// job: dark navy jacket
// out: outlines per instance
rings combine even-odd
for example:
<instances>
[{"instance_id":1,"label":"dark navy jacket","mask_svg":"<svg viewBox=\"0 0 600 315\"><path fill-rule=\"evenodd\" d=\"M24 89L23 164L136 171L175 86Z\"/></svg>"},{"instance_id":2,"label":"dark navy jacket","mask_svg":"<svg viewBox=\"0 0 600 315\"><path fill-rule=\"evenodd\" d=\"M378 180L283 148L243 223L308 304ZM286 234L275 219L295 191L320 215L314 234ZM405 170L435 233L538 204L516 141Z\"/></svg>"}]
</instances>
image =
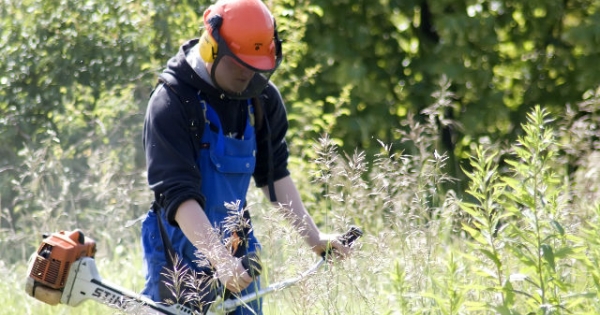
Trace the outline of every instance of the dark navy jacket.
<instances>
[{"instance_id":1,"label":"dark navy jacket","mask_svg":"<svg viewBox=\"0 0 600 315\"><path fill-rule=\"evenodd\" d=\"M169 88L161 84L156 87L149 101L144 124L143 141L146 157L149 187L158 195L162 195L162 205L166 211L167 219L172 225L177 225L174 219L176 211L180 204L189 199L196 199L203 207L206 197L200 193L201 173L196 163L198 155L194 147L193 139L188 128L189 122L188 114L178 95ZM287 168L288 150L285 137L288 127L287 114L280 94L275 84L269 83L261 95L264 112L261 123L262 127L257 130L257 163L253 177L257 186L262 187L268 184L268 141L271 141L274 167L272 176L275 181L290 174ZM176 56L170 59L164 72L177 77L179 87L194 93L201 91L204 98L215 110L219 116L225 133L242 134L247 116L247 101L229 99L207 82L203 81L187 62L184 55L199 41L195 39L182 44ZM268 139L267 129L271 131L271 140ZM201 106L198 100L195 106ZM267 123L270 128L266 128Z\"/></svg>"}]
</instances>

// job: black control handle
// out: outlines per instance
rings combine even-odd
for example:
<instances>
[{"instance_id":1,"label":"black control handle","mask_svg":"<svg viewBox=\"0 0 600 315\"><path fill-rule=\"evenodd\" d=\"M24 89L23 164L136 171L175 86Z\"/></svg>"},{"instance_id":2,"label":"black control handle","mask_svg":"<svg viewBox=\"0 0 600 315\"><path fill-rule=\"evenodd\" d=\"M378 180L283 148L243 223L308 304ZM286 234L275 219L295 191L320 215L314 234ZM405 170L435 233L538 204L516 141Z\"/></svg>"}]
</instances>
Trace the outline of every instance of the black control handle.
<instances>
[{"instance_id":1,"label":"black control handle","mask_svg":"<svg viewBox=\"0 0 600 315\"><path fill-rule=\"evenodd\" d=\"M356 226L351 226L349 230L339 238L340 241L344 246L349 247L353 245L354 241L358 240L357 239L363 235L363 231L358 227Z\"/></svg>"},{"instance_id":2,"label":"black control handle","mask_svg":"<svg viewBox=\"0 0 600 315\"><path fill-rule=\"evenodd\" d=\"M262 265L259 256L255 253L257 252L251 252L242 257L242 265L251 277L253 278L257 277L261 274L262 270Z\"/></svg>"}]
</instances>

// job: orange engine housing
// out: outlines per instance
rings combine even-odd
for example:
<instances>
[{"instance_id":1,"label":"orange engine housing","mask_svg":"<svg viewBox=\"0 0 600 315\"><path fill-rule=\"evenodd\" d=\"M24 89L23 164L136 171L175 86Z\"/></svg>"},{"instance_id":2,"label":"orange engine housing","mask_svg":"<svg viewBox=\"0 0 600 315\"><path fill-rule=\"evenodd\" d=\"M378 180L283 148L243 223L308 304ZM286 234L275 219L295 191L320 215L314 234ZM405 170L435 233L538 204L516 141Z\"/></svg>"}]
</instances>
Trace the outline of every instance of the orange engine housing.
<instances>
[{"instance_id":1,"label":"orange engine housing","mask_svg":"<svg viewBox=\"0 0 600 315\"><path fill-rule=\"evenodd\" d=\"M78 230L67 232L63 231L54 233L44 238L42 243L39 247L29 275L32 278L37 282L53 289L62 290L65 286L71 264L82 257L94 257L96 250L96 245L94 240L84 236L83 232Z\"/></svg>"}]
</instances>

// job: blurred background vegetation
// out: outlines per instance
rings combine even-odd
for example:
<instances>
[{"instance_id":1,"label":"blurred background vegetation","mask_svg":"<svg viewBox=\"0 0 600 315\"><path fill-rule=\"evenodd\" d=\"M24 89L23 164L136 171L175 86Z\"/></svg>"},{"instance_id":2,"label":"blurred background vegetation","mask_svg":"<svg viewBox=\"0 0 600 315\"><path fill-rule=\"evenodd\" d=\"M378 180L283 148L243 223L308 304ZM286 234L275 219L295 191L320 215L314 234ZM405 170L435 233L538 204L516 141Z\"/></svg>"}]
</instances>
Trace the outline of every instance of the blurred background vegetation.
<instances>
[{"instance_id":1,"label":"blurred background vegetation","mask_svg":"<svg viewBox=\"0 0 600 315\"><path fill-rule=\"evenodd\" d=\"M528 114L539 105L561 121L555 143L563 181L585 178L588 192L595 193L600 174L577 171L600 161L597 153L600 118L600 2L593 0L401 0L307 0L268 0L284 42L285 61L272 79L282 90L291 124L288 138L297 174L313 174L300 179L308 205L320 205L320 193L330 196L337 185L327 182L328 167L334 164L329 146L338 148L353 167L365 167L345 175L353 186L374 185L391 195L380 200L373 192L347 199L361 190L349 190L338 197L350 207L371 199L381 210L370 216L366 207L362 215L371 220L366 228L375 234L389 223L385 208L405 206L414 210L415 204L398 205L391 197L405 189L406 198L428 209L445 204L449 192L456 199L478 199L467 193L473 157L481 144L494 146L499 152L494 161L501 171L509 167L505 158L509 149L523 134ZM81 228L105 243L100 248L126 248L137 242L138 229L125 227L145 213L152 197L146 185L141 132L147 100L158 74L183 41L199 35L203 12L210 1L0 0L0 249L4 264L22 263L39 243L39 234L58 229ZM321 225L327 216L325 210L312 208ZM387 165L386 157L412 156L402 164L402 157ZM399 176L396 172L411 170L416 177Z\"/></svg>"}]
</instances>

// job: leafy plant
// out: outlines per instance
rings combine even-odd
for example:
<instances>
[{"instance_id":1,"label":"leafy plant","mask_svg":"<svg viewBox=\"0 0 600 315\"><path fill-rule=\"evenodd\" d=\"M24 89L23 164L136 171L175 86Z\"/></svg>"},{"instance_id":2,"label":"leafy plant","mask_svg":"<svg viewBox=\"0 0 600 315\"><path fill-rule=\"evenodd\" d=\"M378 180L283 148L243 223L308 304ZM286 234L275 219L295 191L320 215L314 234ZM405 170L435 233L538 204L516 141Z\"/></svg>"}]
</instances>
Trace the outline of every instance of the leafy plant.
<instances>
[{"instance_id":1,"label":"leafy plant","mask_svg":"<svg viewBox=\"0 0 600 315\"><path fill-rule=\"evenodd\" d=\"M516 159L507 159L506 163L511 166L512 175L501 178L510 189L504 195L511 201L504 204L507 211L514 216L514 220L509 221L506 241L510 243L508 247L510 251L520 262L517 273L511 274L513 287L517 280L522 281L520 289L515 287L515 291L532 311L543 314L555 314L564 312L565 295L570 291L570 284L565 281L571 268L562 262L575 257L577 250L577 244L569 244L566 232L562 225L562 210L565 205L561 199L563 189L553 161L556 150L556 141L549 114L546 110L537 107L528 116L528 123L523 126L525 134L519 138L518 145L513 147Z\"/></svg>"},{"instance_id":2,"label":"leafy plant","mask_svg":"<svg viewBox=\"0 0 600 315\"><path fill-rule=\"evenodd\" d=\"M511 219L512 214L503 210L502 203L506 185L501 180L498 163L499 151L491 148L487 149L478 146L474 156L471 160L472 173L466 172L469 179L469 187L466 192L474 198L474 202L464 201L460 203L461 209L467 213L469 219L462 223L462 229L467 232L470 238L469 246L477 254L468 256L473 260L474 271L492 291L500 293L499 308L507 309L513 304L514 294L511 289L507 289L510 285L507 268L504 264L505 257L503 248L507 245L505 241L505 221Z\"/></svg>"}]
</instances>

